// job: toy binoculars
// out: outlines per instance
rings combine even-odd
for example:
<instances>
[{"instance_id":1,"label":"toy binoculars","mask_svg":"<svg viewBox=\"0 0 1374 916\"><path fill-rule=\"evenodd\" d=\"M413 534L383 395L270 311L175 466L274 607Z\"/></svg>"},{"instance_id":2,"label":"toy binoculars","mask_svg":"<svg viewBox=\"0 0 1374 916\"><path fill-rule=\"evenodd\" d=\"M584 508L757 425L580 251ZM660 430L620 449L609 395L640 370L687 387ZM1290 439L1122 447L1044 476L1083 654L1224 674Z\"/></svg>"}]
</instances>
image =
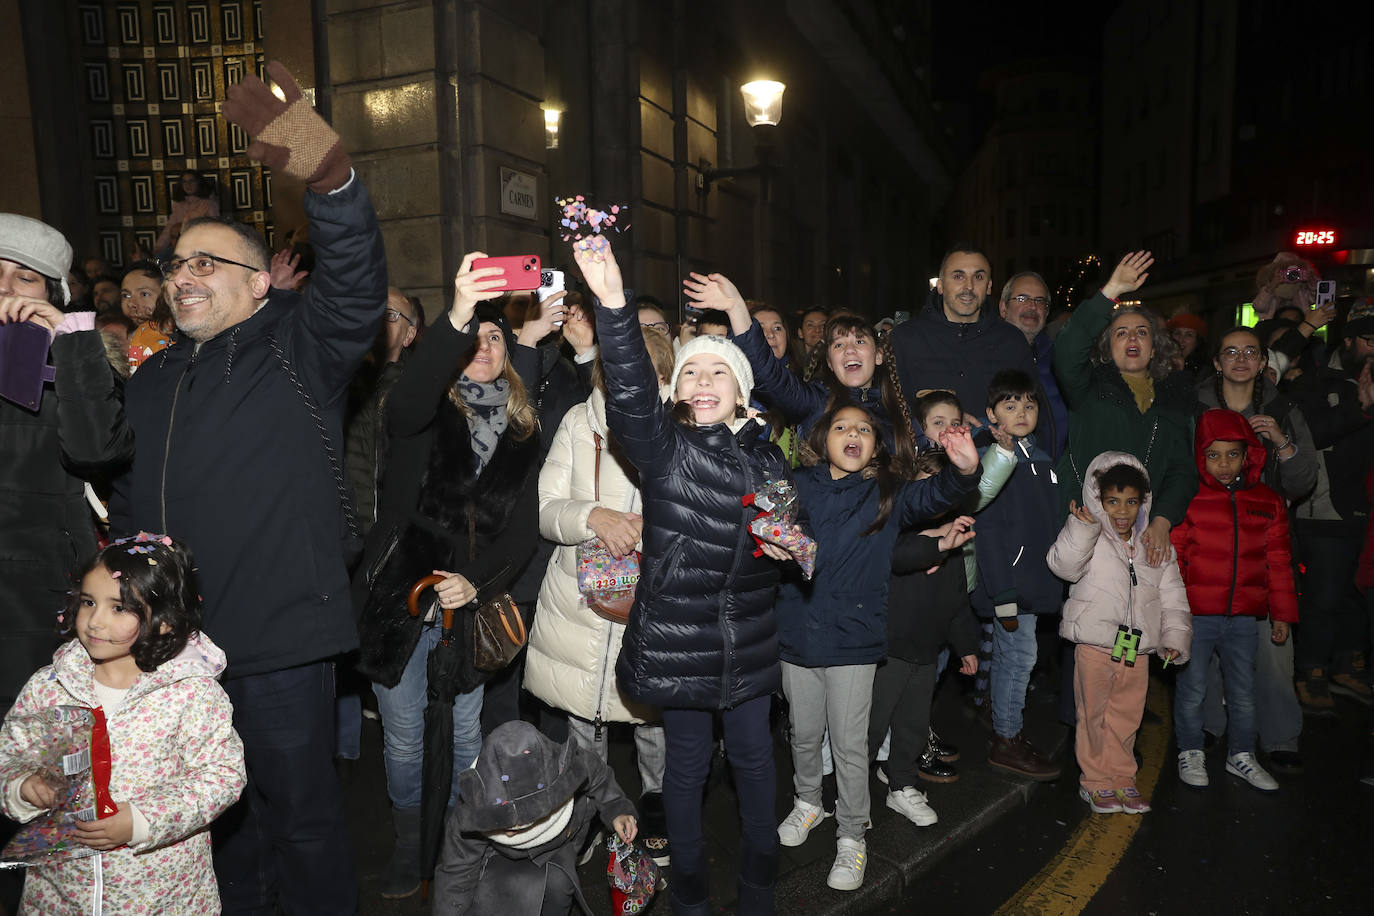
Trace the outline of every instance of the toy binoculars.
<instances>
[{"instance_id":1,"label":"toy binoculars","mask_svg":"<svg viewBox=\"0 0 1374 916\"><path fill-rule=\"evenodd\" d=\"M1141 629L1135 628L1129 629L1123 624L1118 627L1117 636L1111 652L1112 660L1122 662L1129 667L1133 667L1136 661L1139 643L1142 633Z\"/></svg>"}]
</instances>

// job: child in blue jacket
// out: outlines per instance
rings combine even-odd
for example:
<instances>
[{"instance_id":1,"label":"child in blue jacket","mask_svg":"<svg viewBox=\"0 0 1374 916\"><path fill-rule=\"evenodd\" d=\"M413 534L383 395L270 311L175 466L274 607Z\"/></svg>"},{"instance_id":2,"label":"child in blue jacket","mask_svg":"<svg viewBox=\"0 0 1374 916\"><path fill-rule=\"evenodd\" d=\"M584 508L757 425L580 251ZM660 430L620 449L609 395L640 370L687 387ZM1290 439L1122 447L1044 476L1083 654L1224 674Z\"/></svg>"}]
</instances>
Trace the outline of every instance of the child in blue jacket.
<instances>
[{"instance_id":1,"label":"child in blue jacket","mask_svg":"<svg viewBox=\"0 0 1374 916\"><path fill-rule=\"evenodd\" d=\"M810 583L785 582L776 605L784 692L791 707L796 804L777 830L781 844L798 847L823 815L821 803L821 744L828 727L837 780L837 854L827 884L838 890L855 890L862 884L866 849L863 839L869 817L868 774L868 726L875 666L885 655L887 639L887 593L894 546L900 529L942 514L975 489L979 470L977 451L966 428L948 430L940 437L953 466L922 482L902 481L892 473L877 418L860 406L846 405L827 411L814 426L807 442L811 454L825 457L796 472L796 488L818 548L814 575Z\"/></svg>"},{"instance_id":2,"label":"child in blue jacket","mask_svg":"<svg viewBox=\"0 0 1374 916\"><path fill-rule=\"evenodd\" d=\"M978 538L974 541L979 581L972 593L973 608L983 617L995 616L1000 626L993 626L991 692L994 738L988 761L992 766L1044 782L1058 777L1061 768L1045 758L1021 735L1026 689L1037 656L1036 615L1057 614L1062 606L1063 585L1049 570L1044 558L1058 534L1058 488L1051 457L1036 444L1033 434L1039 413L1035 381L1021 370L1004 370L994 375L989 388L986 413L1003 445L1009 445L1018 462L1006 484L978 516Z\"/></svg>"}]
</instances>

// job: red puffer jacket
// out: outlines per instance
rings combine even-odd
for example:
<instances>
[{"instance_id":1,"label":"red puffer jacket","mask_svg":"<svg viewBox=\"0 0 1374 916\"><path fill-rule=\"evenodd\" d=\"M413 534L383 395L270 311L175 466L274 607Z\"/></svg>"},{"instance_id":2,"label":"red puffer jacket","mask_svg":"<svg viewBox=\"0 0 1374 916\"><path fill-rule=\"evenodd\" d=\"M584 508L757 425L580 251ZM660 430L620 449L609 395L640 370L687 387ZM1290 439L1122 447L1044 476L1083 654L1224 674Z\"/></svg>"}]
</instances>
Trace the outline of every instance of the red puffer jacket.
<instances>
[{"instance_id":1,"label":"red puffer jacket","mask_svg":"<svg viewBox=\"0 0 1374 916\"><path fill-rule=\"evenodd\" d=\"M1298 619L1293 572L1290 555L1289 522L1283 498L1259 480L1265 463L1265 451L1246 419L1232 410L1210 409L1199 419L1195 439L1195 454L1201 485L1189 506L1184 521L1171 532L1187 591L1188 601L1194 615L1232 614L1265 617L1292 623ZM1229 489L1205 470L1206 447L1219 440L1247 442L1246 464L1240 478Z\"/></svg>"}]
</instances>

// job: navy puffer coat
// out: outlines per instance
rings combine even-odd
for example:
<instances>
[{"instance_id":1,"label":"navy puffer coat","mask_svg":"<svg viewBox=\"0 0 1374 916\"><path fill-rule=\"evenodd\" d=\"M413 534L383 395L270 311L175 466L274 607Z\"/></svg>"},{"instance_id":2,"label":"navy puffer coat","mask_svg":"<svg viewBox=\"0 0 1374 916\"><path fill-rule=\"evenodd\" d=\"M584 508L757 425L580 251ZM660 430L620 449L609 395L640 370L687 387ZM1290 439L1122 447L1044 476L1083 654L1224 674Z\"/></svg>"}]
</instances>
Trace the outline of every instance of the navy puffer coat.
<instances>
[{"instance_id":1,"label":"navy puffer coat","mask_svg":"<svg viewBox=\"0 0 1374 916\"><path fill-rule=\"evenodd\" d=\"M781 450L759 439L759 426L751 421L732 432L725 424L690 428L675 421L659 395L657 377L644 345L635 309L609 309L597 304L596 318L608 394L607 419L612 434L640 473L644 523L641 579L616 666L616 675L625 692L635 701L668 708L731 708L780 688L779 650L773 605L779 575L774 561L753 555L755 545L746 528L756 511L741 500L767 481L788 476Z\"/></svg>"}]
</instances>

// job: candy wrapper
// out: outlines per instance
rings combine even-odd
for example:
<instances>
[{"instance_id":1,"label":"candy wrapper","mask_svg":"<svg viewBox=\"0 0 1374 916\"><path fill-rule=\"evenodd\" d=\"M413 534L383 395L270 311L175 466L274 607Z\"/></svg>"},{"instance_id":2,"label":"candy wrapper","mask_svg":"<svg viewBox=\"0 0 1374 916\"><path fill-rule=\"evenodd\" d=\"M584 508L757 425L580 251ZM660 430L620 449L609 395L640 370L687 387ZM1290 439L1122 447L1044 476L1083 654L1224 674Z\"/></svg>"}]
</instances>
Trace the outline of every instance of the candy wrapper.
<instances>
[{"instance_id":1,"label":"candy wrapper","mask_svg":"<svg viewBox=\"0 0 1374 916\"><path fill-rule=\"evenodd\" d=\"M607 873L611 891L613 914L628 916L644 912L660 887L660 869L648 852L632 843L626 843L613 833L607 843L609 854Z\"/></svg>"},{"instance_id":2,"label":"candy wrapper","mask_svg":"<svg viewBox=\"0 0 1374 916\"><path fill-rule=\"evenodd\" d=\"M111 757L103 710L69 706L59 706L43 710L22 725L25 732L45 736L26 749L20 761L21 772L38 772L57 793L57 802L51 810L22 826L0 854L0 868L40 866L58 861L95 855L97 851L76 841L75 823L111 816L118 811L109 794Z\"/></svg>"},{"instance_id":3,"label":"candy wrapper","mask_svg":"<svg viewBox=\"0 0 1374 916\"><path fill-rule=\"evenodd\" d=\"M816 561L817 543L796 524L798 505L796 491L789 480L768 481L761 490L742 498L743 505L751 505L761 511L749 524L750 533L758 544L769 543L784 548L799 565L805 578L809 580L813 576ZM755 556L763 555L761 547L755 551Z\"/></svg>"}]
</instances>

